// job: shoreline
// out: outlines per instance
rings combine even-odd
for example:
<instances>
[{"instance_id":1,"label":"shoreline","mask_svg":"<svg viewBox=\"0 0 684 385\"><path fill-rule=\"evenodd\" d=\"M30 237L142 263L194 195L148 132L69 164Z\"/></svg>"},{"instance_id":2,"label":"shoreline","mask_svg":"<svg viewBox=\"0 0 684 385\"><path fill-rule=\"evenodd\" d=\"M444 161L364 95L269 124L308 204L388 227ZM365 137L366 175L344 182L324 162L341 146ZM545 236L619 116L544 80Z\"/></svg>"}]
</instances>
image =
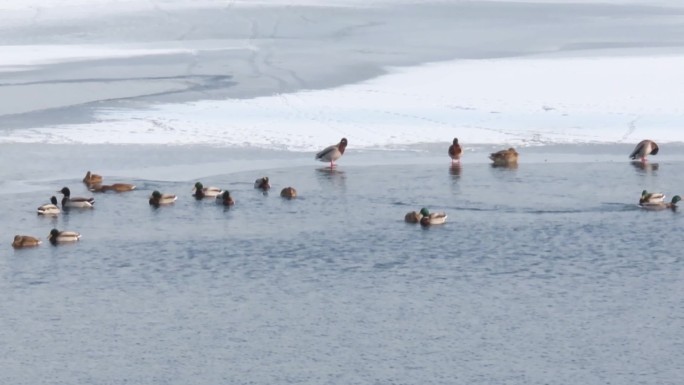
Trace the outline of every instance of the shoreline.
<instances>
[{"instance_id":1,"label":"shoreline","mask_svg":"<svg viewBox=\"0 0 684 385\"><path fill-rule=\"evenodd\" d=\"M0 168L0 194L12 194L20 192L53 190L55 184L79 183L88 170L106 176L112 182L147 181L173 182L188 181L216 176L253 172L256 180L262 173L294 168L309 169L326 169L327 165L314 159L314 153L242 148L226 148L201 146L104 145L0 144L5 160ZM520 166L542 164L632 163L627 156L635 146L626 144L605 144L583 145L557 145L517 148L520 154ZM368 167L379 167L403 165L433 165L446 168L451 164L446 152L449 142L435 144L426 144L407 150L397 150L349 149L337 163L340 170ZM476 146L466 145L461 165L466 168L470 166L476 167L491 163L488 157L489 152L501 150L502 146ZM684 162L684 143L662 145L660 154L649 158L652 165Z\"/></svg>"}]
</instances>

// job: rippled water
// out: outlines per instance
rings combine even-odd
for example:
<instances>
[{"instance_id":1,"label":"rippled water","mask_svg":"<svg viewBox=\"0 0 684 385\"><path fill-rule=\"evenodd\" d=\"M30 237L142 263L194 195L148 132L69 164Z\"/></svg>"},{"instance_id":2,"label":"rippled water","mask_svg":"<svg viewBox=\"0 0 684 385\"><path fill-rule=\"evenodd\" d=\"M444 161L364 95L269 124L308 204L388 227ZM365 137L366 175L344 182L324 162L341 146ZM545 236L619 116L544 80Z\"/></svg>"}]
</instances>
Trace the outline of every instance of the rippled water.
<instances>
[{"instance_id":1,"label":"rippled water","mask_svg":"<svg viewBox=\"0 0 684 385\"><path fill-rule=\"evenodd\" d=\"M493 168L484 163L466 163L454 169L442 158L374 165L342 161L334 173L316 163L204 177L202 183L230 189L238 204L229 209L190 197L193 180L175 181L134 180L139 190L122 194L99 194L93 211L72 211L55 219L37 217L33 210L63 185L71 186L73 195L87 194L79 179L40 181L30 193L4 193L2 228L46 237L51 227L79 231L84 235L79 244L14 251L9 245L13 234L5 234L0 261L0 383L13 384L518 384L676 384L684 377L683 236L681 211L644 212L635 205L642 188L672 195L680 191L684 161L665 160L642 169L625 162L521 163L517 169ZM447 225L426 229L403 222L404 213L424 207L449 213ZM149 208L147 198L153 189L180 194L173 207ZM265 195L252 188L253 180L263 175L269 175L275 188ZM297 188L301 197L288 202L277 195L288 184Z\"/></svg>"}]
</instances>

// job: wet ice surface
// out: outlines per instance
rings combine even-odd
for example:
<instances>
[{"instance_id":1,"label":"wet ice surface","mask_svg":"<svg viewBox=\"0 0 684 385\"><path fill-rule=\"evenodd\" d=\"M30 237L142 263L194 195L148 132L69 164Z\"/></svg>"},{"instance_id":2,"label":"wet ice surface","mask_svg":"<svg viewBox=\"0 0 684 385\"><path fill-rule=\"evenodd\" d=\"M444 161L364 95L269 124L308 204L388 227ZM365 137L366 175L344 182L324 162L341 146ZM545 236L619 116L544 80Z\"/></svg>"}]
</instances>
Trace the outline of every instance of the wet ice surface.
<instances>
[{"instance_id":1,"label":"wet ice surface","mask_svg":"<svg viewBox=\"0 0 684 385\"><path fill-rule=\"evenodd\" d=\"M402 383L535 384L676 383L682 376L682 259L681 212L644 212L635 205L642 189L680 194L683 160L662 154L645 167L632 166L621 149L606 155L563 155L552 159L541 150L523 159L517 169L491 168L483 152L467 153L461 168L451 168L445 155L432 153L348 153L333 173L307 155L291 154L257 170L225 172L231 159L202 160L203 149L185 149L192 164L170 150L165 156L178 162L165 168L148 153L149 170L143 166L117 174L116 181L134 181L139 189L127 194L97 194L94 211L72 211L55 219L37 217L33 210L63 185L71 186L74 195L88 194L78 178L70 174L51 180L40 173L40 156L22 184L4 183L1 224L5 231L0 263L1 382L16 384L92 383L137 384L237 383L378 384ZM52 227L79 231L84 235L80 244L13 251L9 245L14 231L45 237ZM227 210L209 201L196 202L191 196L193 167L203 184L230 189L238 204ZM404 213L424 206L450 214L446 225L427 229L403 223ZM152 210L146 198L155 189L180 195L176 205ZM255 178L269 175L274 190L265 195L252 188ZM278 190L291 184L301 196L291 202L279 198Z\"/></svg>"}]
</instances>

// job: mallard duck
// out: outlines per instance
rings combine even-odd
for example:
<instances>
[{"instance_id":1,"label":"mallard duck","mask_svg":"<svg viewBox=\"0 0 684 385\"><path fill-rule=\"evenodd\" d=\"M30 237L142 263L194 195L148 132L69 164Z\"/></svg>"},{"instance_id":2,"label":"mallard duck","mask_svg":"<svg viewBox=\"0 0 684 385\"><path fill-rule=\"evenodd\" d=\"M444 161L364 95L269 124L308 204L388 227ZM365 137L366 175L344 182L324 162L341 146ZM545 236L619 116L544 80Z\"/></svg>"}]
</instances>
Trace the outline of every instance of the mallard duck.
<instances>
[{"instance_id":1,"label":"mallard duck","mask_svg":"<svg viewBox=\"0 0 684 385\"><path fill-rule=\"evenodd\" d=\"M661 202L651 203L649 202L641 204L640 205L643 209L650 210L676 209L677 208L676 204L682 199L679 195L672 196L671 202L667 203L665 202Z\"/></svg>"},{"instance_id":2,"label":"mallard duck","mask_svg":"<svg viewBox=\"0 0 684 385\"><path fill-rule=\"evenodd\" d=\"M135 185L126 183L115 183L111 185L94 185L89 188L90 192L105 192L109 191L122 192L133 191L136 187Z\"/></svg>"},{"instance_id":3,"label":"mallard duck","mask_svg":"<svg viewBox=\"0 0 684 385\"><path fill-rule=\"evenodd\" d=\"M58 191L64 195L61 203L63 208L93 208L95 200L91 197L87 198L83 197L71 197L69 188L65 187Z\"/></svg>"},{"instance_id":4,"label":"mallard duck","mask_svg":"<svg viewBox=\"0 0 684 385\"><path fill-rule=\"evenodd\" d=\"M103 180L102 176L97 174L93 174L89 171L88 170L83 180L84 183L89 186L94 185L101 184Z\"/></svg>"},{"instance_id":5,"label":"mallard duck","mask_svg":"<svg viewBox=\"0 0 684 385\"><path fill-rule=\"evenodd\" d=\"M633 151L629 156L632 159L640 158L641 162L646 162L646 156L651 155L657 155L659 148L655 142L651 140L643 140L638 143Z\"/></svg>"},{"instance_id":6,"label":"mallard duck","mask_svg":"<svg viewBox=\"0 0 684 385\"><path fill-rule=\"evenodd\" d=\"M348 143L346 138L342 138L340 142L337 144L329 146L315 155L315 159L319 160L323 162L330 162L330 167L333 168L334 166L334 162L340 158L344 154L346 147Z\"/></svg>"},{"instance_id":7,"label":"mallard duck","mask_svg":"<svg viewBox=\"0 0 684 385\"><path fill-rule=\"evenodd\" d=\"M454 161L459 162L463 151L459 143L457 138L454 138L453 141L452 145L449 146L448 150L448 154L451 158L453 163Z\"/></svg>"},{"instance_id":8,"label":"mallard duck","mask_svg":"<svg viewBox=\"0 0 684 385\"><path fill-rule=\"evenodd\" d=\"M202 183L196 182L195 186L192 191L193 191L193 196L197 199L201 199L206 197L211 198L216 197L224 191L216 187L203 187Z\"/></svg>"},{"instance_id":9,"label":"mallard duck","mask_svg":"<svg viewBox=\"0 0 684 385\"><path fill-rule=\"evenodd\" d=\"M422 214L419 214L421 213L415 211L411 211L405 215L405 222L410 223L419 223L422 218Z\"/></svg>"},{"instance_id":10,"label":"mallard duck","mask_svg":"<svg viewBox=\"0 0 684 385\"><path fill-rule=\"evenodd\" d=\"M40 245L42 242L37 238L32 236L22 235L15 235L12 245L12 247L16 248L20 248L33 247Z\"/></svg>"},{"instance_id":11,"label":"mallard duck","mask_svg":"<svg viewBox=\"0 0 684 385\"><path fill-rule=\"evenodd\" d=\"M217 203L221 204L225 206L231 206L235 204L234 200L231 196L229 191L225 190L222 194L216 197Z\"/></svg>"},{"instance_id":12,"label":"mallard duck","mask_svg":"<svg viewBox=\"0 0 684 385\"><path fill-rule=\"evenodd\" d=\"M297 191L292 187L287 187L283 189L282 188L280 195L280 196L285 198L292 199L296 197L297 195Z\"/></svg>"},{"instance_id":13,"label":"mallard duck","mask_svg":"<svg viewBox=\"0 0 684 385\"><path fill-rule=\"evenodd\" d=\"M647 190L643 190L639 201L639 204L650 203L659 203L664 201L665 195L666 194L660 193L648 193Z\"/></svg>"},{"instance_id":14,"label":"mallard duck","mask_svg":"<svg viewBox=\"0 0 684 385\"><path fill-rule=\"evenodd\" d=\"M51 203L42 205L37 208L37 213L40 215L58 215L61 211L59 207L57 206L58 202L56 197L53 195L50 199Z\"/></svg>"},{"instance_id":15,"label":"mallard duck","mask_svg":"<svg viewBox=\"0 0 684 385\"><path fill-rule=\"evenodd\" d=\"M162 205L166 205L173 204L177 199L176 195L170 194L163 194L155 189L149 199L149 204L153 206L158 207Z\"/></svg>"},{"instance_id":16,"label":"mallard duck","mask_svg":"<svg viewBox=\"0 0 684 385\"><path fill-rule=\"evenodd\" d=\"M48 236L49 241L54 245L61 243L69 243L78 241L82 235L80 233L72 231L60 231L55 228L53 228Z\"/></svg>"},{"instance_id":17,"label":"mallard duck","mask_svg":"<svg viewBox=\"0 0 684 385\"><path fill-rule=\"evenodd\" d=\"M518 155L517 151L513 148L508 149L499 151L494 153L491 153L489 157L493 162L494 166L507 166L517 164L518 159Z\"/></svg>"},{"instance_id":18,"label":"mallard duck","mask_svg":"<svg viewBox=\"0 0 684 385\"><path fill-rule=\"evenodd\" d=\"M269 178L266 176L263 177L255 180L254 187L262 190L265 191L269 190L271 186L270 187Z\"/></svg>"},{"instance_id":19,"label":"mallard duck","mask_svg":"<svg viewBox=\"0 0 684 385\"><path fill-rule=\"evenodd\" d=\"M430 213L427 208L422 208L420 212L422 216L420 223L423 226L438 225L446 223L447 215L444 213Z\"/></svg>"}]
</instances>

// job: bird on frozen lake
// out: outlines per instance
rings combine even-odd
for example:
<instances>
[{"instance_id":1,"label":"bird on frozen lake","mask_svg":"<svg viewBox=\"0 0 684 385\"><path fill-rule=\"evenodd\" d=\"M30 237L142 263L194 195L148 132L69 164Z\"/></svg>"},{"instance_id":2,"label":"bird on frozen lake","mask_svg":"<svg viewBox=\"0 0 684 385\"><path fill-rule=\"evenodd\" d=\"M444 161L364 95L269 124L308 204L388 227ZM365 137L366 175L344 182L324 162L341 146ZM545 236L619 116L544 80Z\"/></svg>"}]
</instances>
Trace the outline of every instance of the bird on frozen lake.
<instances>
[{"instance_id":1,"label":"bird on frozen lake","mask_svg":"<svg viewBox=\"0 0 684 385\"><path fill-rule=\"evenodd\" d=\"M323 162L330 162L330 167L333 168L334 166L334 162L340 158L344 154L346 147L348 143L346 138L342 138L338 144L332 145L317 153L315 159L319 160Z\"/></svg>"},{"instance_id":2,"label":"bird on frozen lake","mask_svg":"<svg viewBox=\"0 0 684 385\"><path fill-rule=\"evenodd\" d=\"M458 142L458 138L454 138L453 141L452 145L448 148L448 154L451 158L453 163L454 161L459 162L463 151L462 148Z\"/></svg>"},{"instance_id":3,"label":"bird on frozen lake","mask_svg":"<svg viewBox=\"0 0 684 385\"><path fill-rule=\"evenodd\" d=\"M651 155L657 155L659 148L655 142L651 140L643 140L639 142L629 157L634 160L639 157L642 163L647 161L646 156Z\"/></svg>"}]
</instances>

